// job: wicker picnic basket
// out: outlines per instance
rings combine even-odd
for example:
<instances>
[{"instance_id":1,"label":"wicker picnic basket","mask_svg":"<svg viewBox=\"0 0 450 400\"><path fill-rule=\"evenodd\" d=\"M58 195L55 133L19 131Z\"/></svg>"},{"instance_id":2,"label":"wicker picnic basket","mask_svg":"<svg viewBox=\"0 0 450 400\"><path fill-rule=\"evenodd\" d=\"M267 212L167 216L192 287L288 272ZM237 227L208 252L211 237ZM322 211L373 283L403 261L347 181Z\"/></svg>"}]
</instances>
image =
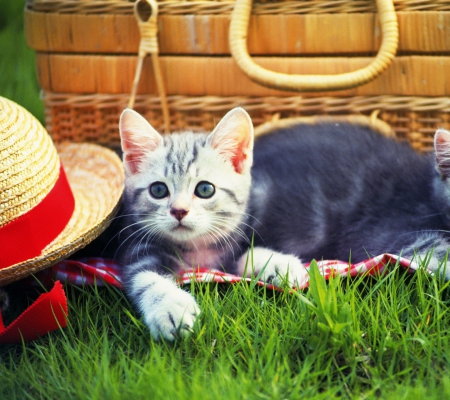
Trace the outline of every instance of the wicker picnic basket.
<instances>
[{"instance_id":1,"label":"wicker picnic basket","mask_svg":"<svg viewBox=\"0 0 450 400\"><path fill-rule=\"evenodd\" d=\"M38 78L46 110L46 125L55 140L91 141L111 145L118 142L118 118L123 108L130 104L160 130L208 130L231 108L240 105L248 110L257 126L276 116L281 118L346 115L376 115L391 126L398 137L409 140L417 150L430 150L435 129L439 127L450 128L450 79L446 79L450 64L450 1L432 0L258 0L252 5L250 0L199 1L111 0L28 0L25 12L25 30L28 43L36 52Z\"/></svg>"}]
</instances>

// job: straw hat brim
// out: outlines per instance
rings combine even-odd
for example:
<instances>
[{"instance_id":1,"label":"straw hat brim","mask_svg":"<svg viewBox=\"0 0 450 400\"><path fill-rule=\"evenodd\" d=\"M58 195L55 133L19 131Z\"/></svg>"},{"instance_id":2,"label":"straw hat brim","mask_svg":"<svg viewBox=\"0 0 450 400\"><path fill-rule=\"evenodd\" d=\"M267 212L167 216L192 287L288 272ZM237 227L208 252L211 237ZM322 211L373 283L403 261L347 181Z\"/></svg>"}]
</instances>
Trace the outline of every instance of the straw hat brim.
<instances>
[{"instance_id":1,"label":"straw hat brim","mask_svg":"<svg viewBox=\"0 0 450 400\"><path fill-rule=\"evenodd\" d=\"M64 168L75 199L75 208L72 216L68 224L58 237L44 249L40 256L30 259L0 270L0 287L30 275L48 267L69 256L95 239L107 227L118 210L124 185L124 173L121 160L114 152L108 149L94 144L63 143L55 145Z\"/></svg>"}]
</instances>

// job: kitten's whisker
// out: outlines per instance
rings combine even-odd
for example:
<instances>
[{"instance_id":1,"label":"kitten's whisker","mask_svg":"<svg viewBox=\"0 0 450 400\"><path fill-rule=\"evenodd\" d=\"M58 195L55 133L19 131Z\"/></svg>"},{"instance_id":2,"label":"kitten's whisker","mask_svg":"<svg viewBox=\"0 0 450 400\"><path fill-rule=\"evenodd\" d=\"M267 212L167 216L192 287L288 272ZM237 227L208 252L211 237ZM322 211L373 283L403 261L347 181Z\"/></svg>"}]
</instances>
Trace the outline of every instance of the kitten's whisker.
<instances>
[{"instance_id":1,"label":"kitten's whisker","mask_svg":"<svg viewBox=\"0 0 450 400\"><path fill-rule=\"evenodd\" d=\"M241 224L248 227L249 228L256 234L259 236L260 236L258 232L250 225L238 219L229 217L225 217L214 215L213 218L218 221L224 221L228 223L231 221L229 220L238 222L238 224L236 225L241 225ZM245 232L238 226L235 227L238 229L243 233Z\"/></svg>"},{"instance_id":2,"label":"kitten's whisker","mask_svg":"<svg viewBox=\"0 0 450 400\"><path fill-rule=\"evenodd\" d=\"M136 242L134 241L139 240L139 236L144 232L144 236L152 232L153 227L157 226L156 222L151 225L148 224L149 220L143 222L147 222L148 223L130 234L120 245L116 252L120 249L123 244L124 244L134 236L136 237L130 242L128 246L128 251L132 245ZM129 227L137 224L132 224L127 227ZM150 227L150 231L148 231L149 229Z\"/></svg>"},{"instance_id":3,"label":"kitten's whisker","mask_svg":"<svg viewBox=\"0 0 450 400\"><path fill-rule=\"evenodd\" d=\"M140 248L141 247L144 240L146 241L144 248L147 255L148 257L149 253L149 245L153 239L156 233L154 230L148 230L141 238L136 246Z\"/></svg>"},{"instance_id":4,"label":"kitten's whisker","mask_svg":"<svg viewBox=\"0 0 450 400\"><path fill-rule=\"evenodd\" d=\"M399 236L403 236L411 234L424 233L442 233L449 234L450 232L449 230L441 230L435 229L437 230L421 230L405 232L405 233L399 235Z\"/></svg>"},{"instance_id":5,"label":"kitten's whisker","mask_svg":"<svg viewBox=\"0 0 450 400\"><path fill-rule=\"evenodd\" d=\"M233 247L230 241L231 238L237 245L237 242L231 236L224 234L220 228L212 224L210 228L218 235L219 239L220 242L221 238L224 242L230 249L233 253L234 255Z\"/></svg>"},{"instance_id":6,"label":"kitten's whisker","mask_svg":"<svg viewBox=\"0 0 450 400\"><path fill-rule=\"evenodd\" d=\"M440 213L431 214L419 217L416 219L421 219L433 217L438 216L444 215L444 213L442 212Z\"/></svg>"},{"instance_id":7,"label":"kitten's whisker","mask_svg":"<svg viewBox=\"0 0 450 400\"><path fill-rule=\"evenodd\" d=\"M191 241L190 241L193 246L195 247L196 251L198 251L198 248L196 243L192 238ZM205 241L205 245L206 247L206 243Z\"/></svg>"},{"instance_id":8,"label":"kitten's whisker","mask_svg":"<svg viewBox=\"0 0 450 400\"><path fill-rule=\"evenodd\" d=\"M116 255L117 253L117 252L122 246L123 245L133 236L141 233L139 232L145 228L140 228L139 230L135 231L122 241L121 242L117 250L116 251ZM121 234L122 232L121 230L116 236Z\"/></svg>"},{"instance_id":9,"label":"kitten's whisker","mask_svg":"<svg viewBox=\"0 0 450 400\"><path fill-rule=\"evenodd\" d=\"M236 210L238 211L234 211L234 213L243 215L243 216L254 219L257 222L262 225L261 221L260 221L254 216L244 211Z\"/></svg>"},{"instance_id":10,"label":"kitten's whisker","mask_svg":"<svg viewBox=\"0 0 450 400\"><path fill-rule=\"evenodd\" d=\"M230 236L227 234L223 232L215 226L213 224L212 228L217 232L219 244L221 244L222 250L223 252L224 250L224 245L226 245L233 253L233 248L231 243L229 239L230 239ZM223 243L221 241L222 239Z\"/></svg>"},{"instance_id":11,"label":"kitten's whisker","mask_svg":"<svg viewBox=\"0 0 450 400\"><path fill-rule=\"evenodd\" d=\"M250 241L243 231L241 231L237 229L235 229L232 233L227 236L232 240L238 245L239 245L234 236L238 236L239 237L245 242L249 244L250 242ZM223 226L219 227L222 228Z\"/></svg>"},{"instance_id":12,"label":"kitten's whisker","mask_svg":"<svg viewBox=\"0 0 450 400\"><path fill-rule=\"evenodd\" d=\"M221 224L221 227L223 227L227 228L230 232L235 234L242 238L246 243L250 243L249 239L245 233L239 226L235 226L234 224L229 223L228 219L226 219L222 217L214 217L212 221Z\"/></svg>"},{"instance_id":13,"label":"kitten's whisker","mask_svg":"<svg viewBox=\"0 0 450 400\"><path fill-rule=\"evenodd\" d=\"M105 246L104 251L110 245L113 240L117 238L119 239L121 234L126 230L131 227L135 225L140 223L141 222L136 222L136 223L128 225L112 236ZM117 256L117 252L120 248L121 245L120 244L118 249L116 249L114 256L115 257ZM125 217L125 215L120 215L122 216L115 217L115 219L122 218L120 217Z\"/></svg>"},{"instance_id":14,"label":"kitten's whisker","mask_svg":"<svg viewBox=\"0 0 450 400\"><path fill-rule=\"evenodd\" d=\"M145 246L147 255L149 255L150 250L154 239L156 238L161 241L162 240L162 236L161 234L162 230L160 229L156 229L151 232L149 232L146 236L146 242Z\"/></svg>"},{"instance_id":15,"label":"kitten's whisker","mask_svg":"<svg viewBox=\"0 0 450 400\"><path fill-rule=\"evenodd\" d=\"M219 244L222 248L222 252L224 250L224 246L222 242L221 244L220 238L221 239L219 235L214 234L214 232L209 231L202 235L205 245L205 247L208 247L208 244L206 243L205 236L212 238L210 239L213 243L218 250L218 248Z\"/></svg>"},{"instance_id":16,"label":"kitten's whisker","mask_svg":"<svg viewBox=\"0 0 450 400\"><path fill-rule=\"evenodd\" d=\"M123 243L124 245L126 241L129 241L134 235L134 238L129 242L127 247L127 251L130 251L130 247L132 249L131 252L131 254L135 254L138 246L135 244L138 239L142 236L140 235L144 235L147 233L143 230L138 232L136 232L126 238L126 239Z\"/></svg>"}]
</instances>

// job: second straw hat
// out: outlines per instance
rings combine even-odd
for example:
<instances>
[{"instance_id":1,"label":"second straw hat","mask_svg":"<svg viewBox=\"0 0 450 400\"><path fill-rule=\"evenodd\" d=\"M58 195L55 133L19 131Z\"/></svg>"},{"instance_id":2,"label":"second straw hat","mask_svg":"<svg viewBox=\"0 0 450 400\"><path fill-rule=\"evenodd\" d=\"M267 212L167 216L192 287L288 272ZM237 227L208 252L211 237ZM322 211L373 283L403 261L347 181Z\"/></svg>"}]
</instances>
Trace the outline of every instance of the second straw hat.
<instances>
[{"instance_id":1,"label":"second straw hat","mask_svg":"<svg viewBox=\"0 0 450 400\"><path fill-rule=\"evenodd\" d=\"M117 211L124 186L124 175L122 163L118 156L111 150L94 144L66 143L55 146L49 135L37 119L21 106L0 96L0 286L22 278L50 266L88 244L106 228Z\"/></svg>"}]
</instances>

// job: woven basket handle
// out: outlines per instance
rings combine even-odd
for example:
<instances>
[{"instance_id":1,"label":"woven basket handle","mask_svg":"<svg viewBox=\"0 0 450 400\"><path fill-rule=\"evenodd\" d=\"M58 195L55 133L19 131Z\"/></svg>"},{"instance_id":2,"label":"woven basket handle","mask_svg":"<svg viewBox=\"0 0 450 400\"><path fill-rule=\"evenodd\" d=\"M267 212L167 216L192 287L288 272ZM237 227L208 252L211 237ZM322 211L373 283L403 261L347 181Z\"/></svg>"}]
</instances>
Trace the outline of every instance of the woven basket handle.
<instances>
[{"instance_id":1,"label":"woven basket handle","mask_svg":"<svg viewBox=\"0 0 450 400\"><path fill-rule=\"evenodd\" d=\"M128 105L129 108L134 108L135 101L142 71L143 62L147 55L151 55L153 70L158 91L160 98L164 124L164 132L170 133L170 118L163 76L158 56L159 52L158 40L157 36L158 30L158 4L156 0L137 0L134 4L134 13L137 21L140 34L140 42L138 56L138 60L134 79L131 93Z\"/></svg>"},{"instance_id":2,"label":"woven basket handle","mask_svg":"<svg viewBox=\"0 0 450 400\"><path fill-rule=\"evenodd\" d=\"M240 68L250 79L264 86L291 91L325 91L347 89L362 85L374 79L389 66L395 55L398 44L398 24L392 0L376 0L382 35L382 42L379 50L375 58L368 66L352 72L333 75L291 75L268 70L256 64L249 55L246 41L252 5L252 0L236 0L235 7L231 17L229 36L229 43L232 55Z\"/></svg>"}]
</instances>

